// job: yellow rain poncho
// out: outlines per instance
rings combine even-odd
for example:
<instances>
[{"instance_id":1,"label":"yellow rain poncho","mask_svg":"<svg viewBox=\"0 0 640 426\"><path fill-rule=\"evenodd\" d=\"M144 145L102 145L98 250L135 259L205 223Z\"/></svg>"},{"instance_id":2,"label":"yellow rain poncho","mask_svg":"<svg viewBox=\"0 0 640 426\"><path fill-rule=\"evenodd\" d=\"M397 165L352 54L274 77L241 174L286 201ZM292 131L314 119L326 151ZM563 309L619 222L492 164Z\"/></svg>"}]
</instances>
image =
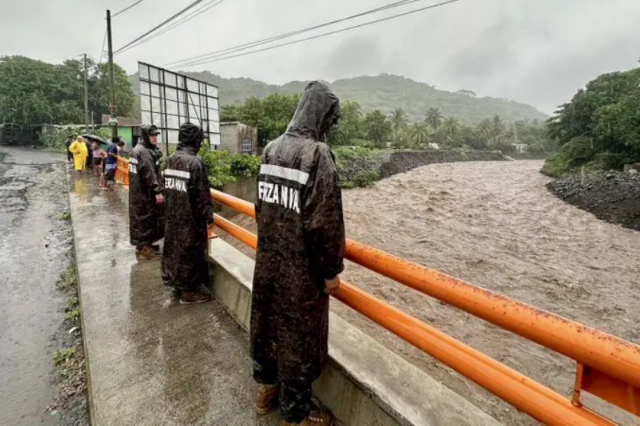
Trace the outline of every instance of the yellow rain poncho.
<instances>
[{"instance_id":1,"label":"yellow rain poncho","mask_svg":"<svg viewBox=\"0 0 640 426\"><path fill-rule=\"evenodd\" d=\"M86 161L88 154L88 150L86 144L84 140L81 136L77 136L79 137L70 145L69 150L74 156L74 162L75 170L80 172L85 169Z\"/></svg>"}]
</instances>

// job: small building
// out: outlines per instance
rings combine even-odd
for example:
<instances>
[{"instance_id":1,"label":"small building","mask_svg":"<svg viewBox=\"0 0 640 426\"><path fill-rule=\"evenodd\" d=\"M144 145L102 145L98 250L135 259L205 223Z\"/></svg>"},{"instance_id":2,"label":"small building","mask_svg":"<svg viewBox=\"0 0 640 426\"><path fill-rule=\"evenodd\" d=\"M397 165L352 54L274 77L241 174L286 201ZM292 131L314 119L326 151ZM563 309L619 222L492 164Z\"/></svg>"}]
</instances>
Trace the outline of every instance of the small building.
<instances>
[{"instance_id":1,"label":"small building","mask_svg":"<svg viewBox=\"0 0 640 426\"><path fill-rule=\"evenodd\" d=\"M118 135L122 138L125 143L126 147L133 147L137 144L138 140L141 136L139 119L134 118L122 117L117 117L118 127ZM110 121L110 115L106 114L102 114L102 126L108 126Z\"/></svg>"},{"instance_id":2,"label":"small building","mask_svg":"<svg viewBox=\"0 0 640 426\"><path fill-rule=\"evenodd\" d=\"M521 154L526 154L528 151L528 144L512 144L516 153Z\"/></svg>"},{"instance_id":3,"label":"small building","mask_svg":"<svg viewBox=\"0 0 640 426\"><path fill-rule=\"evenodd\" d=\"M258 148L258 133L257 129L239 122L220 122L221 142L219 149L229 151L230 154L243 154L256 155Z\"/></svg>"}]
</instances>

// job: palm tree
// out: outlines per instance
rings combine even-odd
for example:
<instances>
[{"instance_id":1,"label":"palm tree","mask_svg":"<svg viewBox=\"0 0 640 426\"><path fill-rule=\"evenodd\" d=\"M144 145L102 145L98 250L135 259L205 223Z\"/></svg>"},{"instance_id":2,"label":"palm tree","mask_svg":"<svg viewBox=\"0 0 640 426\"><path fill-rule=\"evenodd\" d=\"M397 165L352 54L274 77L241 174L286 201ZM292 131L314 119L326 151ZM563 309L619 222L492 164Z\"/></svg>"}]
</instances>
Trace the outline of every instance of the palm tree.
<instances>
[{"instance_id":1,"label":"palm tree","mask_svg":"<svg viewBox=\"0 0 640 426\"><path fill-rule=\"evenodd\" d=\"M397 136L400 131L407 125L408 121L408 115L403 109L399 107L394 110L390 115L389 119L390 118L393 131L393 140L395 145L397 141Z\"/></svg>"},{"instance_id":2,"label":"palm tree","mask_svg":"<svg viewBox=\"0 0 640 426\"><path fill-rule=\"evenodd\" d=\"M430 108L427 113L425 117L425 121L429 126L435 130L441 126L443 122L443 117L439 109L440 108Z\"/></svg>"},{"instance_id":3,"label":"palm tree","mask_svg":"<svg viewBox=\"0 0 640 426\"><path fill-rule=\"evenodd\" d=\"M449 118L445 119L442 125L445 135L449 137L454 136L457 132L459 128L459 123L457 119L453 117L447 117Z\"/></svg>"},{"instance_id":4,"label":"palm tree","mask_svg":"<svg viewBox=\"0 0 640 426\"><path fill-rule=\"evenodd\" d=\"M413 144L416 148L420 148L428 143L429 136L429 132L425 123L415 123L411 126L410 133L410 137Z\"/></svg>"}]
</instances>

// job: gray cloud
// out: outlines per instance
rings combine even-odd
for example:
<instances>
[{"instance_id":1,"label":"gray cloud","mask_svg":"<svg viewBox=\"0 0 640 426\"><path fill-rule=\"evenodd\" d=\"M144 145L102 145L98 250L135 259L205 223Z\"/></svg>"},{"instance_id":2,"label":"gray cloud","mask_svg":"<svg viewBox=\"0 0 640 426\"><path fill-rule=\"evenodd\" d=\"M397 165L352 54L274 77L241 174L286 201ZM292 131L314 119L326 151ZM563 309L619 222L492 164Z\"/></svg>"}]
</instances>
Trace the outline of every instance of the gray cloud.
<instances>
[{"instance_id":1,"label":"gray cloud","mask_svg":"<svg viewBox=\"0 0 640 426\"><path fill-rule=\"evenodd\" d=\"M273 83L307 79L333 79L364 74L396 73L449 90L470 89L482 95L508 98L529 103L548 113L570 98L577 89L600 73L634 67L640 55L640 0L464 0L459 3L349 32L258 54L199 66L193 69L211 71L227 77L250 77ZM322 0L228 0L171 32L115 57L130 72L135 72L138 59L158 65L320 23L392 2L388 0ZM0 16L0 55L20 54L54 62L85 52L99 57L104 34L104 15L107 7L118 10L130 4L133 0L32 0L21 2L1 0L3 12ZM114 19L114 46L121 46L187 5L192 0L148 0L132 10ZM406 9L426 5L432 1L426 0Z\"/></svg>"}]
</instances>

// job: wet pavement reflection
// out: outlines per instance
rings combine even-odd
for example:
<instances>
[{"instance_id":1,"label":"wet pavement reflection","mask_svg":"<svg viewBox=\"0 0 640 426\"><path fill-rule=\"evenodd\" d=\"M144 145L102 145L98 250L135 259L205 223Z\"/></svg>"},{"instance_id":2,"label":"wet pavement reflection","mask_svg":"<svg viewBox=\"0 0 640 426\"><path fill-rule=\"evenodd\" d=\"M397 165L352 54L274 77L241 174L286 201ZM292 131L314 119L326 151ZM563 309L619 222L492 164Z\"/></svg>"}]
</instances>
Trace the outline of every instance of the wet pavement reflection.
<instances>
[{"instance_id":1,"label":"wet pavement reflection","mask_svg":"<svg viewBox=\"0 0 640 426\"><path fill-rule=\"evenodd\" d=\"M99 190L96 178L73 175L70 191L86 345L95 424L176 425L280 425L276 414L261 419L253 411L253 383L251 377L251 362L248 355L248 336L217 302L195 306L180 306L163 287L160 275L160 259L136 262L133 247L129 246L127 210L117 193L106 193Z\"/></svg>"}]
</instances>

